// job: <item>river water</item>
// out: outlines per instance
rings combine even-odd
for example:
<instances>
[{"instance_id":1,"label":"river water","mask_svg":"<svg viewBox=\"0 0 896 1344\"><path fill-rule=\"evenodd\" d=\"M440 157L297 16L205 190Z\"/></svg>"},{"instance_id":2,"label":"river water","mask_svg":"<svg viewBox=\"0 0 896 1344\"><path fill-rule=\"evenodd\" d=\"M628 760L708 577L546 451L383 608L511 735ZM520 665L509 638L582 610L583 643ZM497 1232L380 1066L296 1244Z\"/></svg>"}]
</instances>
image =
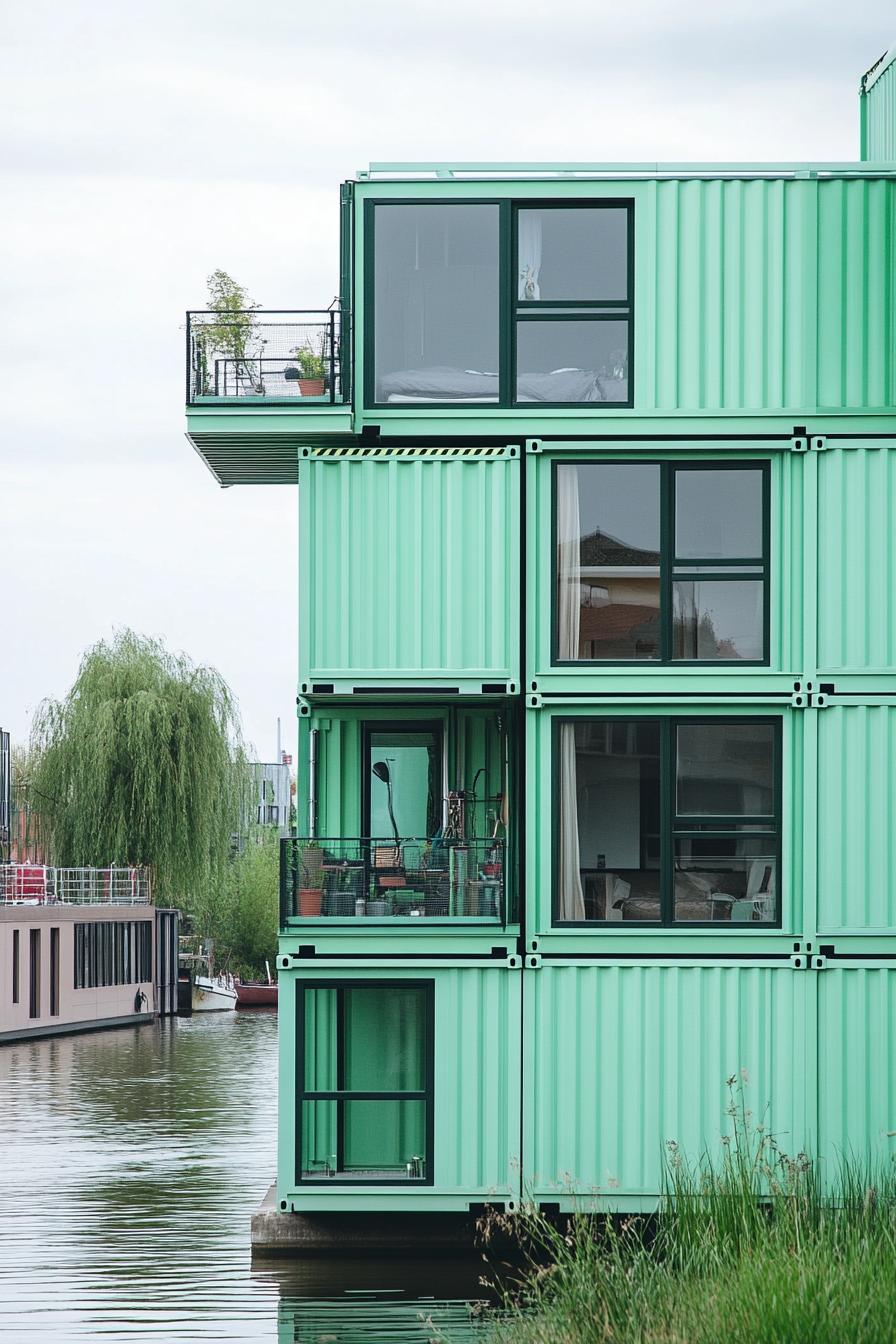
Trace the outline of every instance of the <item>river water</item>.
<instances>
[{"instance_id":1,"label":"river water","mask_svg":"<svg viewBox=\"0 0 896 1344\"><path fill-rule=\"evenodd\" d=\"M276 1015L268 1012L203 1014L150 1026L0 1046L0 1340L10 1344L76 1340L129 1341L264 1340L292 1344L366 1344L370 1341L481 1341L484 1333L468 1303L482 1297L480 1259L360 1259L250 1260L249 1217L275 1176Z\"/></svg>"}]
</instances>

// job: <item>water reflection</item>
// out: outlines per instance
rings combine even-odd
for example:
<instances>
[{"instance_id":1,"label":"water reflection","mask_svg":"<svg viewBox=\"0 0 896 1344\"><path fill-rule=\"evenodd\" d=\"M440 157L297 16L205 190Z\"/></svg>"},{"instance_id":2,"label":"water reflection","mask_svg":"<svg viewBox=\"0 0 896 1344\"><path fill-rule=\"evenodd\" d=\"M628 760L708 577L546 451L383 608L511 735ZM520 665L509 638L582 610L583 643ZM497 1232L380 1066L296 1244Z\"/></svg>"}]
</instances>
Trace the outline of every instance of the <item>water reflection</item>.
<instances>
[{"instance_id":1,"label":"water reflection","mask_svg":"<svg viewBox=\"0 0 896 1344\"><path fill-rule=\"evenodd\" d=\"M339 1344L376 1340L482 1339L478 1315L465 1304L481 1296L479 1260L281 1260L250 1264L249 1217L273 1178L275 1165L276 1015L259 1013L214 1014L153 1026L0 1047L0 1340L31 1341L99 1339L107 1341L278 1340Z\"/></svg>"},{"instance_id":2,"label":"water reflection","mask_svg":"<svg viewBox=\"0 0 896 1344\"><path fill-rule=\"evenodd\" d=\"M274 1272L280 1295L278 1320L279 1344L366 1344L370 1341L417 1341L448 1340L462 1344L483 1338L481 1309L477 1302L485 1294L479 1280L483 1265L474 1258L450 1258L433 1262L404 1257L288 1262Z\"/></svg>"}]
</instances>

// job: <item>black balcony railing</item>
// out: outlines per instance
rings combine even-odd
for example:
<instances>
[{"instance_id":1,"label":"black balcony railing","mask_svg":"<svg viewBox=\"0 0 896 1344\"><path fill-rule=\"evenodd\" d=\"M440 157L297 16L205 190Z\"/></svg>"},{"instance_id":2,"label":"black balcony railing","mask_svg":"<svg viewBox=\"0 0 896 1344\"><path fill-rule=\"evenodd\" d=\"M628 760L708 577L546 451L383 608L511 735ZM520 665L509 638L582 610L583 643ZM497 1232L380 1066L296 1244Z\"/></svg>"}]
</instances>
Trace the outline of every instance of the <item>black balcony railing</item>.
<instances>
[{"instance_id":1,"label":"black balcony railing","mask_svg":"<svg viewBox=\"0 0 896 1344\"><path fill-rule=\"evenodd\" d=\"M296 403L309 406L342 402L349 391L343 373L342 343L344 324L339 309L320 311L270 311L248 310L229 312L187 312L187 404L217 399L232 401L259 400Z\"/></svg>"},{"instance_id":2,"label":"black balcony railing","mask_svg":"<svg viewBox=\"0 0 896 1344\"><path fill-rule=\"evenodd\" d=\"M281 841L280 898L282 928L295 918L325 918L339 920L402 918L428 920L506 922L505 850L503 841L494 839L464 839L372 838L295 838Z\"/></svg>"}]
</instances>

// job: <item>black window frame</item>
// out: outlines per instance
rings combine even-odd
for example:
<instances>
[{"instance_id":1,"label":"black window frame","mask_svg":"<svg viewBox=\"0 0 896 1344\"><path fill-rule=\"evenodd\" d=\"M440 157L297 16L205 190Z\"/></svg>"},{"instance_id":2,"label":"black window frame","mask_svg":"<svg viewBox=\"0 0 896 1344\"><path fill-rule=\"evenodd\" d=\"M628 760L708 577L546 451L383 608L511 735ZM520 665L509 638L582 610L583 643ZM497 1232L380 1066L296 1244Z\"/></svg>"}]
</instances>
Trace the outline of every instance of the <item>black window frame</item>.
<instances>
[{"instance_id":1,"label":"black window frame","mask_svg":"<svg viewBox=\"0 0 896 1344\"><path fill-rule=\"evenodd\" d=\"M780 931L783 926L783 897L782 846L783 822L783 717L771 714L638 714L627 712L614 715L598 712L572 716L555 716L552 725L552 786L553 790L552 829L551 925L557 928L580 928L615 934L630 932L709 929L723 934ZM560 766L559 738L561 725L589 723L638 723L647 721L660 725L660 838L659 842L660 918L656 920L563 920L559 918L559 876ZM722 725L767 725L773 728L773 785L775 794L771 825L764 831L752 830L756 817L728 817L717 815L681 814L681 825L676 810L676 728L703 724ZM776 906L774 919L750 924L723 920L677 920L674 916L675 839L694 832L701 823L708 828L698 832L704 839L712 835L728 840L735 834L760 838L773 833L776 870Z\"/></svg>"},{"instance_id":2,"label":"black window frame","mask_svg":"<svg viewBox=\"0 0 896 1344\"><path fill-rule=\"evenodd\" d=\"M370 1186L409 1189L434 1185L435 1000L435 983L433 979L335 979L297 981L296 988L295 1180L297 1184L358 1189ZM308 991L337 990L337 1081L344 1079L344 1004L342 991L349 989L383 990L390 989L422 989L424 1008L424 1088L423 1092L411 1091L358 1092L345 1089L307 1091L305 1085L305 996ZM319 1176L304 1174L302 1168L304 1102L335 1101L340 1107L347 1101L374 1101L422 1101L425 1105L426 1138L425 1145L425 1173L423 1177L378 1178L369 1180L343 1179L323 1173ZM342 1130L342 1121L337 1119L338 1131Z\"/></svg>"},{"instance_id":3,"label":"black window frame","mask_svg":"<svg viewBox=\"0 0 896 1344\"><path fill-rule=\"evenodd\" d=\"M449 200L442 197L385 197L364 200L363 259L363 409L417 414L428 411L449 409L487 414L522 410L531 416L545 410L581 409L602 413L630 410L634 408L635 202L634 197L547 198L465 197ZM498 395L494 401L473 403L457 400L394 403L376 400L375 215L377 206L465 206L490 205L499 208L498 275L499 302ZM624 209L627 213L627 299L620 301L569 300L565 301L519 300L515 289L518 270L518 214L521 209L580 209ZM628 398L623 402L516 401L516 333L518 321L625 321L627 325Z\"/></svg>"},{"instance_id":4,"label":"black window frame","mask_svg":"<svg viewBox=\"0 0 896 1344\"><path fill-rule=\"evenodd\" d=\"M747 667L769 667L771 659L771 458L687 460L614 456L610 458L554 458L551 465L551 545L550 568L551 579L550 666L558 668L584 668L635 667L649 669L705 668L710 667L734 671ZM660 468L660 656L656 658L602 659L561 659L557 657L559 632L557 565L557 472L560 467L611 466L652 466ZM759 470L762 474L762 557L727 558L723 561L694 559L678 560L675 556L675 474L680 471L723 471L727 470ZM733 582L761 579L763 587L763 657L759 659L704 658L688 659L674 657L674 584L686 569L710 571L700 575L701 580ZM751 565L760 574L738 574L736 568Z\"/></svg>"}]
</instances>

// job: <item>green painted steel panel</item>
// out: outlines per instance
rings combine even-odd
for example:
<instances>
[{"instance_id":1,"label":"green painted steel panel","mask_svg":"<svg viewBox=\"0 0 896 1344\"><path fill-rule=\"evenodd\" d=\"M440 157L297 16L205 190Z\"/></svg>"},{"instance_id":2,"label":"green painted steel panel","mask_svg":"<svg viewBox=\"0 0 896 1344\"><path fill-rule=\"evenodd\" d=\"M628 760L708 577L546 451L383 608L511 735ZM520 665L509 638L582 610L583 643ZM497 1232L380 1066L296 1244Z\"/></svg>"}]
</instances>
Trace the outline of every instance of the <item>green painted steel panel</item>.
<instances>
[{"instance_id":1,"label":"green painted steel panel","mask_svg":"<svg viewBox=\"0 0 896 1344\"><path fill-rule=\"evenodd\" d=\"M784 413L796 420L824 410L886 413L894 403L894 330L896 303L892 278L896 177L871 171L864 177L799 177L669 178L617 181L361 183L356 190L356 274L364 274L363 203L372 199L456 200L626 198L634 201L635 213L634 408L618 413L609 406L481 412L472 407L428 412L420 408L356 410L362 420L388 425L390 434L429 423L441 435L462 424L469 433L557 433L555 426L576 424L576 432L624 431L642 416L664 417L672 424L678 416L750 417ZM358 295L354 333L356 368L364 361L364 295Z\"/></svg>"},{"instance_id":2,"label":"green painted steel panel","mask_svg":"<svg viewBox=\"0 0 896 1344\"><path fill-rule=\"evenodd\" d=\"M834 1185L843 1158L864 1165L871 1185L875 1167L891 1168L896 1150L896 1069L892 1066L896 1052L896 963L886 967L836 966L817 974L818 1014L817 1056L819 1117L817 1155L823 1160L822 1175Z\"/></svg>"},{"instance_id":3,"label":"green painted steel panel","mask_svg":"<svg viewBox=\"0 0 896 1344\"><path fill-rule=\"evenodd\" d=\"M409 965L399 967L303 968L280 971L280 1049L278 1198L298 1210L335 1209L466 1209L470 1202L482 1202L490 1193L495 1199L517 1199L519 1191L520 1133L521 971L507 968ZM379 1187L325 1185L321 1188L295 1181L296 1107L295 997L303 986L339 978L376 984L378 980L432 981L434 988L434 1177L432 1185L409 1188L399 1184Z\"/></svg>"},{"instance_id":4,"label":"green painted steel panel","mask_svg":"<svg viewBox=\"0 0 896 1344\"><path fill-rule=\"evenodd\" d=\"M896 161L896 47L884 54L880 61L864 78L861 95L862 140L862 159L873 161Z\"/></svg>"},{"instance_id":5,"label":"green painted steel panel","mask_svg":"<svg viewBox=\"0 0 896 1344\"><path fill-rule=\"evenodd\" d=\"M868 932L876 930L896 937L896 780L893 775L896 758L896 704L837 704L818 712L818 930L829 935L845 931Z\"/></svg>"},{"instance_id":6,"label":"green painted steel panel","mask_svg":"<svg viewBox=\"0 0 896 1344\"><path fill-rule=\"evenodd\" d=\"M896 278L894 274L894 240L896 236L896 196L891 182L858 180L821 182L818 191L817 403L821 408L884 407L892 409L896 400Z\"/></svg>"},{"instance_id":7,"label":"green painted steel panel","mask_svg":"<svg viewBox=\"0 0 896 1344\"><path fill-rule=\"evenodd\" d=\"M543 1200L571 1193L602 1195L631 1208L630 1197L659 1196L668 1141L674 1141L692 1161L705 1153L721 1156L720 1137L731 1129L726 1078L744 1082L744 1095L755 1122L767 1125L788 1152L811 1146L813 1125L811 1077L806 1058L813 976L780 966L577 965L551 966L524 977L525 1047L524 1173L527 1189Z\"/></svg>"},{"instance_id":8,"label":"green painted steel panel","mask_svg":"<svg viewBox=\"0 0 896 1344\"><path fill-rule=\"evenodd\" d=\"M833 447L818 456L818 667L831 676L839 672L875 672L891 676L896 665L896 484L896 439L859 447L839 449Z\"/></svg>"},{"instance_id":9,"label":"green painted steel panel","mask_svg":"<svg viewBox=\"0 0 896 1344\"><path fill-rule=\"evenodd\" d=\"M474 452L465 457L421 456L406 459L383 455L302 461L300 472L300 681L310 683L468 685L479 694L483 682L519 682L519 458L505 453L495 456Z\"/></svg>"}]
</instances>

